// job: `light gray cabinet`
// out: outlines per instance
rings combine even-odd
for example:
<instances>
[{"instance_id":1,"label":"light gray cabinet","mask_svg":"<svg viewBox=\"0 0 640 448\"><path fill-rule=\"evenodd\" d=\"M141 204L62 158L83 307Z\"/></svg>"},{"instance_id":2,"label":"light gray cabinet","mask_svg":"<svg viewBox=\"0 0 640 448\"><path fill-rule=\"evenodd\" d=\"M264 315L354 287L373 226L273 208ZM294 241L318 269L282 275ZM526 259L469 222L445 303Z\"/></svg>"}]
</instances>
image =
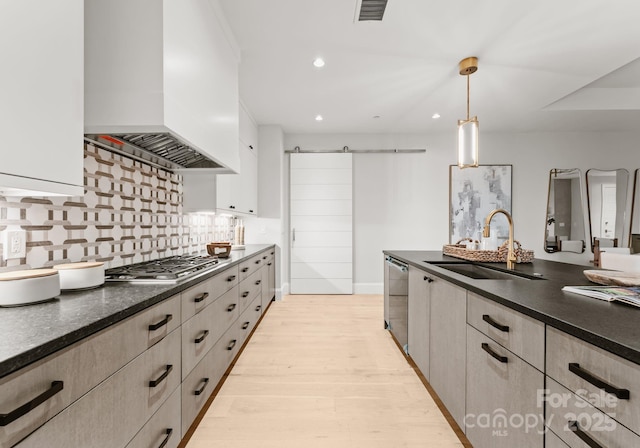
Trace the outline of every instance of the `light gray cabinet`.
<instances>
[{"instance_id":1,"label":"light gray cabinet","mask_svg":"<svg viewBox=\"0 0 640 448\"><path fill-rule=\"evenodd\" d=\"M547 397L545 401L546 419L549 428L571 448L605 447L610 448L627 448L640 446L640 437L636 434L615 420L613 416L602 412L551 378L547 377Z\"/></svg>"},{"instance_id":2,"label":"light gray cabinet","mask_svg":"<svg viewBox=\"0 0 640 448\"><path fill-rule=\"evenodd\" d=\"M545 325L541 322L469 291L468 296L468 315L467 319L469 324L489 337L539 370L544 372L545 334Z\"/></svg>"},{"instance_id":3,"label":"light gray cabinet","mask_svg":"<svg viewBox=\"0 0 640 448\"><path fill-rule=\"evenodd\" d=\"M460 428L464 428L465 403L466 363L466 290L434 276L430 288L431 309L430 316L429 375L429 382L436 392Z\"/></svg>"},{"instance_id":4,"label":"light gray cabinet","mask_svg":"<svg viewBox=\"0 0 640 448\"><path fill-rule=\"evenodd\" d=\"M571 448L567 444L562 441L556 434L549 430L545 434L545 448Z\"/></svg>"},{"instance_id":5,"label":"light gray cabinet","mask_svg":"<svg viewBox=\"0 0 640 448\"><path fill-rule=\"evenodd\" d=\"M46 358L34 365L16 372L0 380L0 405L4 414L20 407L39 396L56 390L54 383L63 387L39 406L33 407L29 412L4 426L0 427L0 446L11 446L20 440L84 395L130 361L180 326L180 299L179 294L124 321L97 333L72 346Z\"/></svg>"},{"instance_id":6,"label":"light gray cabinet","mask_svg":"<svg viewBox=\"0 0 640 448\"><path fill-rule=\"evenodd\" d=\"M640 434L640 366L576 338L554 328L547 327L546 372L547 376L581 397L603 413L619 422L616 427L625 426ZM640 442L636 445L623 445L626 446L640 446ZM562 434L557 434L567 441Z\"/></svg>"},{"instance_id":7,"label":"light gray cabinet","mask_svg":"<svg viewBox=\"0 0 640 448\"><path fill-rule=\"evenodd\" d=\"M275 249L270 250L270 258L267 263L269 273L268 282L268 286L269 294L265 302L265 298L263 298L263 312L266 311L267 307L271 301L275 299L276 293L276 263L277 261L275 253Z\"/></svg>"},{"instance_id":8,"label":"light gray cabinet","mask_svg":"<svg viewBox=\"0 0 640 448\"><path fill-rule=\"evenodd\" d=\"M544 386L544 373L545 327L541 322L468 291L467 300L467 335L466 436L475 448L504 447L541 448L543 444L544 408L539 399Z\"/></svg>"},{"instance_id":9,"label":"light gray cabinet","mask_svg":"<svg viewBox=\"0 0 640 448\"><path fill-rule=\"evenodd\" d=\"M20 448L40 447L56 448L83 447L96 446L123 447L130 441L180 384L180 330L175 330L151 348L140 355L135 359L63 411L20 443Z\"/></svg>"},{"instance_id":10,"label":"light gray cabinet","mask_svg":"<svg viewBox=\"0 0 640 448\"><path fill-rule=\"evenodd\" d=\"M430 325L429 321L430 315L430 284L434 281L432 275L414 267L410 266L409 271L408 300L408 353L411 358L424 376L429 380L429 333Z\"/></svg>"},{"instance_id":11,"label":"light gray cabinet","mask_svg":"<svg viewBox=\"0 0 640 448\"><path fill-rule=\"evenodd\" d=\"M5 377L0 380L0 406L3 413L8 413L44 396L41 404L33 407L26 414L0 426L0 447L83 447L98 446L138 448L152 446L176 447L190 427L260 319L262 298L259 288L241 312L238 282L239 272L236 265L205 281L157 304L46 358ZM247 266L261 265L271 255L268 249L244 261ZM247 283L262 278L262 273L253 269L254 277L248 276ZM194 341L205 336L199 344Z\"/></svg>"},{"instance_id":12,"label":"light gray cabinet","mask_svg":"<svg viewBox=\"0 0 640 448\"><path fill-rule=\"evenodd\" d=\"M484 334L469 325L467 331L467 367L465 434L475 448L543 448L544 408L538 401L538 392L544 389L544 374ZM539 345L544 346L542 340Z\"/></svg>"},{"instance_id":13,"label":"light gray cabinet","mask_svg":"<svg viewBox=\"0 0 640 448\"><path fill-rule=\"evenodd\" d=\"M126 447L127 448L153 448L157 447L170 448L176 448L181 440L181 388L179 385L172 394L155 414L151 418Z\"/></svg>"}]
</instances>

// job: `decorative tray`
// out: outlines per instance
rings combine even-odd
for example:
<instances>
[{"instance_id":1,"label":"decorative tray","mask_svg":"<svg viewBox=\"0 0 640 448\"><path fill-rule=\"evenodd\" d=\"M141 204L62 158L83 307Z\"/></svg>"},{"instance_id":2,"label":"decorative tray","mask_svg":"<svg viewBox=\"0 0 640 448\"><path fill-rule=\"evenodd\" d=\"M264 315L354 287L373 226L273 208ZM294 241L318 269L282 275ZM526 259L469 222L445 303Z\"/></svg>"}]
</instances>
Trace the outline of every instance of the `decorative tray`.
<instances>
[{"instance_id":1,"label":"decorative tray","mask_svg":"<svg viewBox=\"0 0 640 448\"><path fill-rule=\"evenodd\" d=\"M582 272L592 282L603 285L628 286L640 286L640 272L618 271L596 270L586 270Z\"/></svg>"},{"instance_id":2,"label":"decorative tray","mask_svg":"<svg viewBox=\"0 0 640 448\"><path fill-rule=\"evenodd\" d=\"M497 250L481 250L467 249L465 244L460 244L464 241L474 241L468 238L459 241L455 244L443 245L443 254L471 261L482 262L506 262L508 253L508 242L503 243ZM535 251L531 250L522 249L521 245L518 240L514 240L515 251L517 259L517 263L529 263L533 261Z\"/></svg>"}]
</instances>

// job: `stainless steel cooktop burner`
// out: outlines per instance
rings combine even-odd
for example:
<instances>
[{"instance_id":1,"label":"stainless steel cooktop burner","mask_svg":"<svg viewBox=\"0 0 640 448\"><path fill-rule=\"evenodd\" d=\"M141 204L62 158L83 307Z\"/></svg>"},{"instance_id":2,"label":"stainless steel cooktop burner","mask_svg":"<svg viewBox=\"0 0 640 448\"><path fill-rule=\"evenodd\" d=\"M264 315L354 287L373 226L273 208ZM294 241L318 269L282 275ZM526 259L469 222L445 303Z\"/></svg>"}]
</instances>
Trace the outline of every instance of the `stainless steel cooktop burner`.
<instances>
[{"instance_id":1,"label":"stainless steel cooktop burner","mask_svg":"<svg viewBox=\"0 0 640 448\"><path fill-rule=\"evenodd\" d=\"M105 281L118 281L148 283L175 283L192 278L205 273L212 269L219 263L219 259L215 257L192 255L180 255L113 268L105 270Z\"/></svg>"}]
</instances>

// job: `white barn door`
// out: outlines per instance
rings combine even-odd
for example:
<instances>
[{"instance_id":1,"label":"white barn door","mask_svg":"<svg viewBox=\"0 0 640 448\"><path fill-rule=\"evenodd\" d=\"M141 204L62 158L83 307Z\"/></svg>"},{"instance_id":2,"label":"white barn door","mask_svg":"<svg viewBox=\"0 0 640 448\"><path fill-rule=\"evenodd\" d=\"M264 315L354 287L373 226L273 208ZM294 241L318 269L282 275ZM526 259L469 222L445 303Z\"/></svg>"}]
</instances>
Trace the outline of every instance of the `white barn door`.
<instances>
[{"instance_id":1,"label":"white barn door","mask_svg":"<svg viewBox=\"0 0 640 448\"><path fill-rule=\"evenodd\" d=\"M291 282L290 286L292 294L353 294L352 239L352 154L338 153L291 153L290 165Z\"/></svg>"}]
</instances>

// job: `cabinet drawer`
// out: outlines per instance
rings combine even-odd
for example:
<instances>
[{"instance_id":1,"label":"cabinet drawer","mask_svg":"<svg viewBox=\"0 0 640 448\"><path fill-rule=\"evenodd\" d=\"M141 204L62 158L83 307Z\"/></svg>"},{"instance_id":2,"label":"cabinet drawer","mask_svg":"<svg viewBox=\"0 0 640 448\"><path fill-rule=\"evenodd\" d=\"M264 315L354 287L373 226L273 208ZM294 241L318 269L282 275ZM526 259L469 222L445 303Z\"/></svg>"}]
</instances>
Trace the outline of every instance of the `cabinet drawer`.
<instances>
[{"instance_id":1,"label":"cabinet drawer","mask_svg":"<svg viewBox=\"0 0 640 448\"><path fill-rule=\"evenodd\" d=\"M24 440L19 446L23 448L34 447L60 448L97 446L122 447L126 445L180 384L180 331L174 331L160 342L142 354L66 409Z\"/></svg>"},{"instance_id":2,"label":"cabinet drawer","mask_svg":"<svg viewBox=\"0 0 640 448\"><path fill-rule=\"evenodd\" d=\"M239 289L240 310L244 311L248 305L257 295L261 293L262 283L262 275L263 269L255 272L240 282Z\"/></svg>"},{"instance_id":3,"label":"cabinet drawer","mask_svg":"<svg viewBox=\"0 0 640 448\"><path fill-rule=\"evenodd\" d=\"M265 263L262 259L263 254L258 254L244 261L239 264L239 280L242 281L262 267Z\"/></svg>"},{"instance_id":4,"label":"cabinet drawer","mask_svg":"<svg viewBox=\"0 0 640 448\"><path fill-rule=\"evenodd\" d=\"M223 333L229 328L239 315L237 286L235 287L217 299L209 306L182 324L182 378L185 378L194 367L207 353L214 345Z\"/></svg>"},{"instance_id":5,"label":"cabinet drawer","mask_svg":"<svg viewBox=\"0 0 640 448\"><path fill-rule=\"evenodd\" d=\"M184 436L198 414L211 395L239 349L238 338L238 329L232 325L227 331L191 372L183 382L182 387L182 436Z\"/></svg>"},{"instance_id":6,"label":"cabinet drawer","mask_svg":"<svg viewBox=\"0 0 640 448\"><path fill-rule=\"evenodd\" d=\"M176 448L181 440L181 388L179 385L172 394L125 448L156 448L162 446L165 448Z\"/></svg>"},{"instance_id":7,"label":"cabinet drawer","mask_svg":"<svg viewBox=\"0 0 640 448\"><path fill-rule=\"evenodd\" d=\"M640 366L553 328L547 327L547 375L554 379L564 386L604 412L615 415L615 419L635 432L640 434ZM605 392L605 388L609 389L612 393ZM617 393L609 387L618 389Z\"/></svg>"},{"instance_id":8,"label":"cabinet drawer","mask_svg":"<svg viewBox=\"0 0 640 448\"><path fill-rule=\"evenodd\" d=\"M53 386L53 382L62 382L63 389L12 422L0 427L0 446L11 445L24 437L50 419L148 348L162 339L180 324L180 308L179 295L169 299L89 337L34 364L18 371L0 380L0 413L8 413L48 392L54 393L60 386ZM156 329L150 331L150 326Z\"/></svg>"},{"instance_id":9,"label":"cabinet drawer","mask_svg":"<svg viewBox=\"0 0 640 448\"><path fill-rule=\"evenodd\" d=\"M491 338L541 371L544 371L545 326L541 322L473 293L469 292L468 296L467 321L470 325Z\"/></svg>"},{"instance_id":10,"label":"cabinet drawer","mask_svg":"<svg viewBox=\"0 0 640 448\"><path fill-rule=\"evenodd\" d=\"M265 251L260 254L260 257L262 261L261 266L263 266L267 264L272 258L272 255L270 255L270 251Z\"/></svg>"},{"instance_id":11,"label":"cabinet drawer","mask_svg":"<svg viewBox=\"0 0 640 448\"><path fill-rule=\"evenodd\" d=\"M603 413L586 402L552 379L547 378L547 396L545 400L546 414L546 421L551 430L571 448L583 448L591 446L599 446L609 448L627 448L640 446L640 437L616 421L610 416Z\"/></svg>"},{"instance_id":12,"label":"cabinet drawer","mask_svg":"<svg viewBox=\"0 0 640 448\"><path fill-rule=\"evenodd\" d=\"M239 318L236 325L240 328L240 338L238 342L242 346L255 327L261 315L261 296L256 296Z\"/></svg>"},{"instance_id":13,"label":"cabinet drawer","mask_svg":"<svg viewBox=\"0 0 640 448\"><path fill-rule=\"evenodd\" d=\"M550 430L545 431L545 448L571 448L567 444L562 441L557 435Z\"/></svg>"},{"instance_id":14,"label":"cabinet drawer","mask_svg":"<svg viewBox=\"0 0 640 448\"><path fill-rule=\"evenodd\" d=\"M184 322L201 311L226 292L238 284L238 266L233 266L211 278L182 292L182 321Z\"/></svg>"},{"instance_id":15,"label":"cabinet drawer","mask_svg":"<svg viewBox=\"0 0 640 448\"><path fill-rule=\"evenodd\" d=\"M212 285L212 290L215 297L219 297L223 294L231 289L238 284L239 280L239 271L238 264L227 269L221 273L215 276L211 280Z\"/></svg>"},{"instance_id":16,"label":"cabinet drawer","mask_svg":"<svg viewBox=\"0 0 640 448\"><path fill-rule=\"evenodd\" d=\"M539 448L543 447L544 411L543 404L538 402L538 392L544 388L544 374L533 367L514 354L472 327L467 326L467 379L466 414L465 420L467 437L475 448ZM518 419L521 415L527 427Z\"/></svg>"}]
</instances>

